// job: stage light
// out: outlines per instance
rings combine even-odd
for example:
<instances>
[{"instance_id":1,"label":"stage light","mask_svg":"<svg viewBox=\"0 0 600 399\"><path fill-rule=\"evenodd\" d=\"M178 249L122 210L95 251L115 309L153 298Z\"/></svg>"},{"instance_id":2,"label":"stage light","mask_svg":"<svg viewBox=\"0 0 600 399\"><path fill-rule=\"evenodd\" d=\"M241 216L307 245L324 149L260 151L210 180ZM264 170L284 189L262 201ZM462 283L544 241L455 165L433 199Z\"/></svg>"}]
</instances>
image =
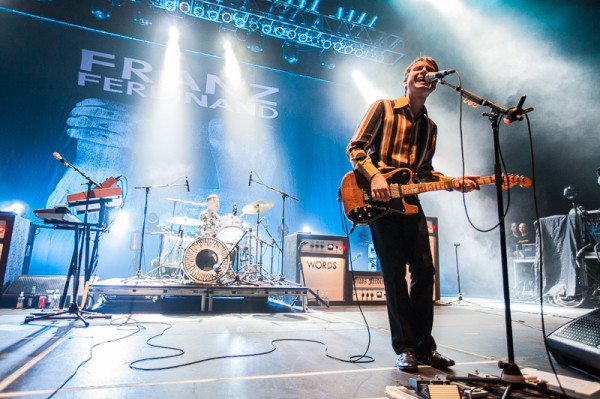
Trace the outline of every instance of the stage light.
<instances>
[{"instance_id":1,"label":"stage light","mask_svg":"<svg viewBox=\"0 0 600 399\"><path fill-rule=\"evenodd\" d=\"M359 16L356 22L358 24L362 24L366 18L367 14L367 13L363 11Z\"/></svg>"},{"instance_id":2,"label":"stage light","mask_svg":"<svg viewBox=\"0 0 600 399\"><path fill-rule=\"evenodd\" d=\"M300 8L304 8L306 4L307 1L305 0L299 0L298 3L298 7Z\"/></svg>"},{"instance_id":3,"label":"stage light","mask_svg":"<svg viewBox=\"0 0 600 399\"><path fill-rule=\"evenodd\" d=\"M387 97L381 91L374 87L372 83L358 70L354 70L352 73L352 77L354 82L362 96L366 104L372 104L375 100Z\"/></svg>"},{"instance_id":4,"label":"stage light","mask_svg":"<svg viewBox=\"0 0 600 399\"><path fill-rule=\"evenodd\" d=\"M245 26L247 18L247 14L239 13L235 13L234 18L234 22L235 26L239 28L243 28Z\"/></svg>"},{"instance_id":5,"label":"stage light","mask_svg":"<svg viewBox=\"0 0 600 399\"><path fill-rule=\"evenodd\" d=\"M200 17L199 18L204 16L205 10L203 6L195 6L193 12L196 17Z\"/></svg>"},{"instance_id":6,"label":"stage light","mask_svg":"<svg viewBox=\"0 0 600 399\"><path fill-rule=\"evenodd\" d=\"M250 18L249 20L248 27L250 31L255 31L259 29L260 27L260 25L257 19L255 18Z\"/></svg>"},{"instance_id":7,"label":"stage light","mask_svg":"<svg viewBox=\"0 0 600 399\"><path fill-rule=\"evenodd\" d=\"M307 43L305 42L309 41L310 37L307 32L303 32L298 35L298 41L301 43Z\"/></svg>"},{"instance_id":8,"label":"stage light","mask_svg":"<svg viewBox=\"0 0 600 399\"><path fill-rule=\"evenodd\" d=\"M227 11L225 11L221 14L221 18L224 23L230 23L233 19L233 17L231 13Z\"/></svg>"},{"instance_id":9,"label":"stage light","mask_svg":"<svg viewBox=\"0 0 600 399\"><path fill-rule=\"evenodd\" d=\"M130 226L130 217L128 212L122 209L117 212L114 221L110 230L112 233L118 236L121 236L125 234ZM149 223L150 224L153 213L151 213L148 218L147 227ZM155 231L154 229L149 231Z\"/></svg>"},{"instance_id":10,"label":"stage light","mask_svg":"<svg viewBox=\"0 0 600 399\"><path fill-rule=\"evenodd\" d=\"M272 29L272 23L270 22L266 22L262 24L262 26L261 30L263 34L267 35L271 33Z\"/></svg>"},{"instance_id":11,"label":"stage light","mask_svg":"<svg viewBox=\"0 0 600 399\"><path fill-rule=\"evenodd\" d=\"M344 46L344 54L348 55L354 52L354 48L351 44Z\"/></svg>"},{"instance_id":12,"label":"stage light","mask_svg":"<svg viewBox=\"0 0 600 399\"><path fill-rule=\"evenodd\" d=\"M334 50L341 53L344 48L344 43L340 41L336 42L335 42L333 46Z\"/></svg>"},{"instance_id":13,"label":"stage light","mask_svg":"<svg viewBox=\"0 0 600 399\"><path fill-rule=\"evenodd\" d=\"M298 46L293 44L288 43L286 42L283 46L283 57L287 62L291 64L295 64L299 59L298 52Z\"/></svg>"},{"instance_id":14,"label":"stage light","mask_svg":"<svg viewBox=\"0 0 600 399\"><path fill-rule=\"evenodd\" d=\"M207 15L210 20L215 21L219 18L219 10L214 8L212 8L208 10Z\"/></svg>"},{"instance_id":15,"label":"stage light","mask_svg":"<svg viewBox=\"0 0 600 399\"><path fill-rule=\"evenodd\" d=\"M321 47L326 50L331 48L332 47L332 43L330 39L326 38L323 38L321 43Z\"/></svg>"},{"instance_id":16,"label":"stage light","mask_svg":"<svg viewBox=\"0 0 600 399\"><path fill-rule=\"evenodd\" d=\"M253 52L258 53L262 52L264 48L264 40L260 32L258 31L253 31L255 32L250 32L247 36L246 43L247 49Z\"/></svg>"},{"instance_id":17,"label":"stage light","mask_svg":"<svg viewBox=\"0 0 600 399\"><path fill-rule=\"evenodd\" d=\"M313 0L313 1L309 7L309 10L313 12L317 12L316 11L319 5L320 1L321 0Z\"/></svg>"},{"instance_id":18,"label":"stage light","mask_svg":"<svg viewBox=\"0 0 600 399\"><path fill-rule=\"evenodd\" d=\"M142 26L151 26L153 23L151 16L152 18L152 11L149 9L139 8L136 12L134 19L135 22Z\"/></svg>"},{"instance_id":19,"label":"stage light","mask_svg":"<svg viewBox=\"0 0 600 399\"><path fill-rule=\"evenodd\" d=\"M165 1L165 10L170 12L175 10L177 6L177 2L173 0L169 0Z\"/></svg>"},{"instance_id":20,"label":"stage light","mask_svg":"<svg viewBox=\"0 0 600 399\"><path fill-rule=\"evenodd\" d=\"M186 14L190 13L192 9L191 5L189 1L181 0L180 0L179 5L179 7L180 11Z\"/></svg>"},{"instance_id":21,"label":"stage light","mask_svg":"<svg viewBox=\"0 0 600 399\"><path fill-rule=\"evenodd\" d=\"M289 29L288 31L287 29L286 35L288 39L292 40L296 38L297 32L295 30Z\"/></svg>"},{"instance_id":22,"label":"stage light","mask_svg":"<svg viewBox=\"0 0 600 399\"><path fill-rule=\"evenodd\" d=\"M284 35L285 33L285 29L281 26L276 26L273 31L276 36L280 36L280 37Z\"/></svg>"},{"instance_id":23,"label":"stage light","mask_svg":"<svg viewBox=\"0 0 600 399\"><path fill-rule=\"evenodd\" d=\"M310 226L306 225L302 227L302 232L308 234L312 233L311 232L311 230Z\"/></svg>"},{"instance_id":24,"label":"stage light","mask_svg":"<svg viewBox=\"0 0 600 399\"><path fill-rule=\"evenodd\" d=\"M112 9L112 2L108 0L93 0L91 4L91 12L97 19L102 20L108 18L110 18Z\"/></svg>"},{"instance_id":25,"label":"stage light","mask_svg":"<svg viewBox=\"0 0 600 399\"><path fill-rule=\"evenodd\" d=\"M223 45L225 52L225 75L229 83L236 89L240 87L242 82L241 77L241 72L237 58L234 53L232 44L230 41L226 40Z\"/></svg>"},{"instance_id":26,"label":"stage light","mask_svg":"<svg viewBox=\"0 0 600 399\"><path fill-rule=\"evenodd\" d=\"M376 16L375 14L370 20L367 25L367 27L372 28L373 28L378 18L377 14Z\"/></svg>"},{"instance_id":27,"label":"stage light","mask_svg":"<svg viewBox=\"0 0 600 399\"><path fill-rule=\"evenodd\" d=\"M4 208L3 211L8 212L14 213L18 215L20 215L24 212L25 208L25 206L23 203L16 201L17 202L13 202L10 206Z\"/></svg>"},{"instance_id":28,"label":"stage light","mask_svg":"<svg viewBox=\"0 0 600 399\"><path fill-rule=\"evenodd\" d=\"M343 16L344 8L345 7L338 6L337 9L337 11L334 17L336 19L341 20Z\"/></svg>"},{"instance_id":29,"label":"stage light","mask_svg":"<svg viewBox=\"0 0 600 399\"><path fill-rule=\"evenodd\" d=\"M349 22L352 22L352 18L353 19L355 14L355 10L354 9L350 9L347 16L346 20Z\"/></svg>"},{"instance_id":30,"label":"stage light","mask_svg":"<svg viewBox=\"0 0 600 399\"><path fill-rule=\"evenodd\" d=\"M322 50L320 54L320 62L323 67L329 69L334 69L336 65L335 63L336 55L334 51L330 49L328 50Z\"/></svg>"}]
</instances>

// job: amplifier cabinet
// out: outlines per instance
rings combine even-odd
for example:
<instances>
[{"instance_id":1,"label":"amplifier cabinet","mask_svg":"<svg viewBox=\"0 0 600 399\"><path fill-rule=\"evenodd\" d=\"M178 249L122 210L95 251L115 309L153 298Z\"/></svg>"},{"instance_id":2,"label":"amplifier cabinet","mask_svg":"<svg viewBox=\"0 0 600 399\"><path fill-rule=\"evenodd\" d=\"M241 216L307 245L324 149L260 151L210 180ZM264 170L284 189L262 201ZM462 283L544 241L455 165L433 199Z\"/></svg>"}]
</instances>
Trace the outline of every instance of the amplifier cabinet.
<instances>
[{"instance_id":1,"label":"amplifier cabinet","mask_svg":"<svg viewBox=\"0 0 600 399\"><path fill-rule=\"evenodd\" d=\"M345 296L347 280L348 260L348 241L346 236L334 236L316 235L301 233L295 233L285 237L284 258L283 268L286 279L302 284L309 289L309 300L314 299L314 294L333 305L346 304Z\"/></svg>"},{"instance_id":2,"label":"amplifier cabinet","mask_svg":"<svg viewBox=\"0 0 600 399\"><path fill-rule=\"evenodd\" d=\"M30 221L10 212L0 212L0 289L3 290L9 283L17 278L22 272L30 223Z\"/></svg>"}]
</instances>

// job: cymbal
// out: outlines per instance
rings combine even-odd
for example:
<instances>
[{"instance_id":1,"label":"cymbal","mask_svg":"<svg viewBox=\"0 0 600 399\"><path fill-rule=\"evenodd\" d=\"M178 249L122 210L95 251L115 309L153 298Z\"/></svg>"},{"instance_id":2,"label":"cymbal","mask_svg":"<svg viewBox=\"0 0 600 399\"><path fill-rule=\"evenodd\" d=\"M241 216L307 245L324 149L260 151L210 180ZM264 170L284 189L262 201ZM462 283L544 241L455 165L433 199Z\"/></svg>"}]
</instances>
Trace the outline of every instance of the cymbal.
<instances>
[{"instance_id":1,"label":"cymbal","mask_svg":"<svg viewBox=\"0 0 600 399\"><path fill-rule=\"evenodd\" d=\"M241 211L245 214L255 214L264 212L270 209L275 205L272 201L264 200L258 200L244 206Z\"/></svg>"},{"instance_id":2,"label":"cymbal","mask_svg":"<svg viewBox=\"0 0 600 399\"><path fill-rule=\"evenodd\" d=\"M166 200L174 202L178 202L192 205L199 206L203 206L203 207L207 206L206 203L193 202L191 201L184 200L172 198L166 198Z\"/></svg>"},{"instance_id":3,"label":"cymbal","mask_svg":"<svg viewBox=\"0 0 600 399\"><path fill-rule=\"evenodd\" d=\"M198 226L201 224L199 220L195 218L191 218L186 216L181 216L183 217L171 217L166 219L166 222L169 223L182 225L189 226Z\"/></svg>"}]
</instances>

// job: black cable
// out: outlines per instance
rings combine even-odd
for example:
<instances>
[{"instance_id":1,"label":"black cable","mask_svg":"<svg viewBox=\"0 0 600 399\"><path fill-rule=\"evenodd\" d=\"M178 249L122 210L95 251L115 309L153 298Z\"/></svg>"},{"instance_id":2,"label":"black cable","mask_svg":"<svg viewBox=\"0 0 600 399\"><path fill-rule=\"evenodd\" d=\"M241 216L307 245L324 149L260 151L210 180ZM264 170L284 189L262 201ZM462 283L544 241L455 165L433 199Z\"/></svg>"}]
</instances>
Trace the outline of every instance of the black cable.
<instances>
[{"instance_id":1,"label":"black cable","mask_svg":"<svg viewBox=\"0 0 600 399\"><path fill-rule=\"evenodd\" d=\"M507 203L503 215L500 219L497 224L489 228L478 228L472 221L467 208L465 192L461 190L462 196L463 207L465 211L465 214L469 223L476 231L484 233L494 231L504 221L508 213L510 206L510 184L507 184ZM465 155L464 147L463 126L462 124L463 120L463 95L460 91L459 100L459 131L461 155L462 175L461 185L464 185L464 177L466 172ZM502 167L508 183L508 172L501 150L500 145L498 149ZM459 82L459 87L463 86L459 71L458 73L456 71ZM503 114L499 114L496 118L501 119ZM498 131L500 126L498 125Z\"/></svg>"},{"instance_id":2,"label":"black cable","mask_svg":"<svg viewBox=\"0 0 600 399\"><path fill-rule=\"evenodd\" d=\"M537 240L539 244L538 248L539 258L539 295L540 307L541 325L544 347L551 369L557 381L561 391L564 396L567 397L565 390L561 383L551 358L547 341L544 315L543 294L543 283L544 279L543 272L543 247L541 234L539 208L538 203L536 187L535 166L535 161L533 145L532 133L529 116L525 112L524 114L527 124L531 164L531 176L533 196L534 205L537 227Z\"/></svg>"},{"instance_id":3,"label":"black cable","mask_svg":"<svg viewBox=\"0 0 600 399\"><path fill-rule=\"evenodd\" d=\"M89 357L83 361L78 365L73 373L46 399L49 399L53 397L76 375L80 368L90 361L93 356L93 349L101 345L114 342L119 341L132 336L138 333L144 329L144 328L136 324L127 324L127 322L130 318L130 314L124 323L117 325L117 330L128 330L125 328L121 328L124 326L129 326L131 325L135 327L134 331L131 333L121 337L104 341L99 343L94 344L89 351ZM113 320L109 325L115 325Z\"/></svg>"}]
</instances>

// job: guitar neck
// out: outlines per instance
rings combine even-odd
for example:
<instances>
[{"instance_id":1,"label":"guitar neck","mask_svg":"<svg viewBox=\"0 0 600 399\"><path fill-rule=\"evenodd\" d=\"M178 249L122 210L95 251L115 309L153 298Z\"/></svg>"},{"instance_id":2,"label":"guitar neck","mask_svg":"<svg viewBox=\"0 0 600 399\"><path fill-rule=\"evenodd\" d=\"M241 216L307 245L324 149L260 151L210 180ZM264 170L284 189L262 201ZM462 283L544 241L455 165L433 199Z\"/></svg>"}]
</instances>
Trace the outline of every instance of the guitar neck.
<instances>
[{"instance_id":1,"label":"guitar neck","mask_svg":"<svg viewBox=\"0 0 600 399\"><path fill-rule=\"evenodd\" d=\"M460 181L450 180L442 181L416 184L407 184L401 186L401 191L402 195L414 195L425 192L441 190L447 190L459 188ZM490 184L494 183L494 176L489 176L487 177L482 177L475 180L479 185Z\"/></svg>"}]
</instances>

